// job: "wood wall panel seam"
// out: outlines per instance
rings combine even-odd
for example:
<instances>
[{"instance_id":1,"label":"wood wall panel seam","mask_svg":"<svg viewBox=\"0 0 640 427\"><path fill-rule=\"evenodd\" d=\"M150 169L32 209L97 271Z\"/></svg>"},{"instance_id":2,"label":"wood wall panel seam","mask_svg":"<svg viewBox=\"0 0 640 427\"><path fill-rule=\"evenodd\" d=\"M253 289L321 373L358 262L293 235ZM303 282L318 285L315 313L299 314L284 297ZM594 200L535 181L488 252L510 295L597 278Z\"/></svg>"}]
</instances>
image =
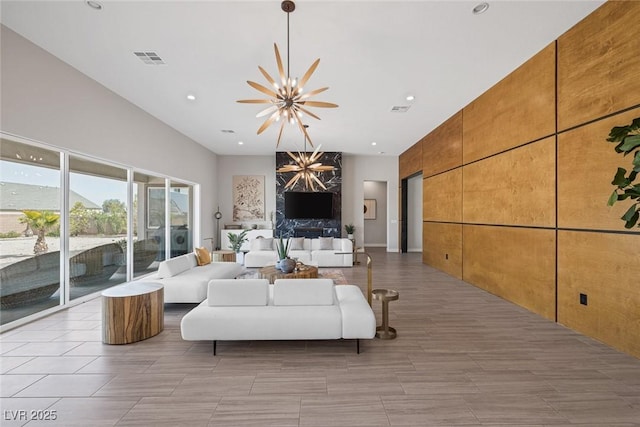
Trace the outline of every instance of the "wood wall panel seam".
<instances>
[{"instance_id":1,"label":"wood wall panel seam","mask_svg":"<svg viewBox=\"0 0 640 427\"><path fill-rule=\"evenodd\" d=\"M601 116L573 126L559 131L556 133L559 135L578 129L582 127L587 126L600 121L605 120L610 118L627 112L635 109L640 108L640 104L636 104L626 108Z\"/></svg>"}]
</instances>

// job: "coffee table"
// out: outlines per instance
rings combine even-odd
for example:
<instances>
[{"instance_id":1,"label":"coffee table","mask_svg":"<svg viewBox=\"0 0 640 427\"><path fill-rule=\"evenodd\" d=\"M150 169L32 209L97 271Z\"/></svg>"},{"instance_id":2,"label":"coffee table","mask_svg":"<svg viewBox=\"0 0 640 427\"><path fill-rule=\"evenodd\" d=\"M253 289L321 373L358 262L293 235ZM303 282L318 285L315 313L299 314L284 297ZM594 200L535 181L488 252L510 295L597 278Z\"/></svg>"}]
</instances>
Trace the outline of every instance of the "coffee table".
<instances>
[{"instance_id":1,"label":"coffee table","mask_svg":"<svg viewBox=\"0 0 640 427\"><path fill-rule=\"evenodd\" d=\"M297 271L295 270L290 273L285 273L280 270L276 269L275 266L270 266L264 267L258 270L259 274L259 278L268 279L269 283L273 284L276 279L303 278L318 278L318 268L314 266L302 265Z\"/></svg>"}]
</instances>

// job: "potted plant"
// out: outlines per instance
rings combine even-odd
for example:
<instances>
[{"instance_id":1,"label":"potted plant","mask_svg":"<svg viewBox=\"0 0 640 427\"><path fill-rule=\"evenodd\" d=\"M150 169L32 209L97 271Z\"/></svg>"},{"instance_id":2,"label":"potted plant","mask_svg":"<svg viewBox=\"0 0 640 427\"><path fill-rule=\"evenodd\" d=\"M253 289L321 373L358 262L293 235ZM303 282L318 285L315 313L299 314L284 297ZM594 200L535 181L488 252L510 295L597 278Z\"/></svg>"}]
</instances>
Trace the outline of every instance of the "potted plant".
<instances>
[{"instance_id":1,"label":"potted plant","mask_svg":"<svg viewBox=\"0 0 640 427\"><path fill-rule=\"evenodd\" d=\"M240 234L232 233L228 233L228 238L230 243L229 248L236 253L236 261L242 264L243 260L243 255L241 251L241 248L244 242L245 242L249 239L246 236L249 230L243 230Z\"/></svg>"},{"instance_id":2,"label":"potted plant","mask_svg":"<svg viewBox=\"0 0 640 427\"><path fill-rule=\"evenodd\" d=\"M617 187L613 192L609 198L608 205L611 206L617 201L625 200L628 198L636 201L629 208L621 218L625 223L625 228L630 229L634 227L640 218L640 183L633 184L640 170L640 117L634 119L630 125L612 128L607 141L617 144L614 151L621 153L625 156L633 152L632 169L626 177L627 170L619 167L611 184Z\"/></svg>"},{"instance_id":3,"label":"potted plant","mask_svg":"<svg viewBox=\"0 0 640 427\"><path fill-rule=\"evenodd\" d=\"M352 224L346 224L345 226L345 230L347 234L347 238L349 239L353 239L354 238L355 226Z\"/></svg>"},{"instance_id":4,"label":"potted plant","mask_svg":"<svg viewBox=\"0 0 640 427\"><path fill-rule=\"evenodd\" d=\"M278 240L276 240L276 249L278 257L278 260L276 264L276 268L281 270L286 273L289 273L295 269L295 261L288 258L288 255L290 247L290 241L288 238L286 244L284 242L282 237L280 236Z\"/></svg>"}]
</instances>

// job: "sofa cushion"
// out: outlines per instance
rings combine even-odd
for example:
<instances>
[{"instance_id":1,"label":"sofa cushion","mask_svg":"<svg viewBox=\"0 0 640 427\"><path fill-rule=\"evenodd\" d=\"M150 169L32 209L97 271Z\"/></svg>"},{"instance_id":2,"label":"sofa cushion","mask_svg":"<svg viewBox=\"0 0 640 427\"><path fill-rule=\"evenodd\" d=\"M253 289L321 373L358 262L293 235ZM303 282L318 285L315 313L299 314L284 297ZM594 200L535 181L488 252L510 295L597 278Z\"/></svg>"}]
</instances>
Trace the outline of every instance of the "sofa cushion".
<instances>
[{"instance_id":1,"label":"sofa cushion","mask_svg":"<svg viewBox=\"0 0 640 427\"><path fill-rule=\"evenodd\" d=\"M290 238L290 250L304 250L304 242L305 238L303 237L296 237L294 238Z\"/></svg>"},{"instance_id":2,"label":"sofa cushion","mask_svg":"<svg viewBox=\"0 0 640 427\"><path fill-rule=\"evenodd\" d=\"M200 248L195 248L194 252L196 256L198 266L201 266L209 264L212 262L211 255L208 249L207 249L203 247L198 247Z\"/></svg>"},{"instance_id":3,"label":"sofa cushion","mask_svg":"<svg viewBox=\"0 0 640 427\"><path fill-rule=\"evenodd\" d=\"M166 260L161 262L158 269L158 277L159 279L172 277L179 274L192 268L192 263L188 256L188 255L192 255L195 261L195 256L194 253L180 256Z\"/></svg>"},{"instance_id":4,"label":"sofa cushion","mask_svg":"<svg viewBox=\"0 0 640 427\"><path fill-rule=\"evenodd\" d=\"M334 305L334 285L332 279L276 279L274 284L273 295L273 306L300 306L307 305L311 306L322 305Z\"/></svg>"},{"instance_id":5,"label":"sofa cushion","mask_svg":"<svg viewBox=\"0 0 640 427\"><path fill-rule=\"evenodd\" d=\"M273 250L273 238L263 238L261 239L257 239L258 243L258 247L257 250Z\"/></svg>"},{"instance_id":6,"label":"sofa cushion","mask_svg":"<svg viewBox=\"0 0 640 427\"><path fill-rule=\"evenodd\" d=\"M320 237L319 240L319 249L322 250L333 250L333 237Z\"/></svg>"},{"instance_id":7,"label":"sofa cushion","mask_svg":"<svg viewBox=\"0 0 640 427\"><path fill-rule=\"evenodd\" d=\"M208 305L212 307L229 306L267 306L269 295L269 284L267 279L219 279L217 280L211 280L208 285L208 298L207 296Z\"/></svg>"}]
</instances>

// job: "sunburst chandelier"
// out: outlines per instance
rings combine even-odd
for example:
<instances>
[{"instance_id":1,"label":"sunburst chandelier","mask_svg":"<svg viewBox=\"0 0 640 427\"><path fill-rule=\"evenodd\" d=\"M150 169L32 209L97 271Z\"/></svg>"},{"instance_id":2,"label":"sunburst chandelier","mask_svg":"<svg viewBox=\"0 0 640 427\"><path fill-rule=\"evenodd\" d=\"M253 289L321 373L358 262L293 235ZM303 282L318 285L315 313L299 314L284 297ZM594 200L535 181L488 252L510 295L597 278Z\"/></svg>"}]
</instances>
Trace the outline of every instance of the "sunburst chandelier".
<instances>
[{"instance_id":1,"label":"sunburst chandelier","mask_svg":"<svg viewBox=\"0 0 640 427\"><path fill-rule=\"evenodd\" d=\"M289 180L285 186L285 190L292 188L300 181L304 182L304 186L305 190L317 191L315 185L319 185L322 189L327 190L324 184L315 174L334 170L335 166L323 165L318 161L325 152L319 152L320 146L318 146L310 156L306 151L306 131L307 125L302 125L305 132L305 138L304 151L296 154L289 152L286 153L294 160L295 164L291 164L280 167L276 172L283 173L295 172L296 174Z\"/></svg>"},{"instance_id":2,"label":"sunburst chandelier","mask_svg":"<svg viewBox=\"0 0 640 427\"><path fill-rule=\"evenodd\" d=\"M289 62L290 58L289 45L289 14L295 10L295 3L290 0L284 0L281 4L281 8L287 15L287 68L285 76L283 64L277 44L274 43L275 56L281 83L276 82L262 66L258 67L261 73L271 85L273 89L252 81L246 81L253 88L269 96L269 99L260 99L238 100L239 103L272 104L257 114L256 117L269 116L259 128L256 134L260 134L275 122L280 122L276 147L279 146L285 124L297 125L313 148L313 143L304 126L301 119L304 114L319 120L321 119L305 107L335 108L339 106L333 103L308 100L313 96L325 91L330 87L323 87L303 94L303 88L318 66L320 59L316 59L299 81L290 77Z\"/></svg>"}]
</instances>

